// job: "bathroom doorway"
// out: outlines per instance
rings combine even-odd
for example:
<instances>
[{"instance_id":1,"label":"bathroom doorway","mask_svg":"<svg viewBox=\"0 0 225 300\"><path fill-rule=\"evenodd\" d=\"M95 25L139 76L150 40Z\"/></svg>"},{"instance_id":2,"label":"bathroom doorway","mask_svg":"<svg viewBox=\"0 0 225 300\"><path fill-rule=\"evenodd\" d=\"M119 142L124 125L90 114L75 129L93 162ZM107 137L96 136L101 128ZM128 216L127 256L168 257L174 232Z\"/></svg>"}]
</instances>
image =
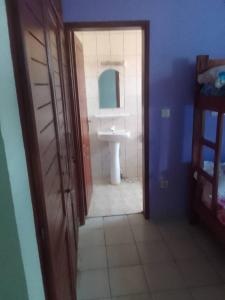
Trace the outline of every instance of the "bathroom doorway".
<instances>
[{"instance_id":1,"label":"bathroom doorway","mask_svg":"<svg viewBox=\"0 0 225 300\"><path fill-rule=\"evenodd\" d=\"M149 78L149 23L141 20L141 22L85 23L73 23L66 26L69 44L74 43L74 51L82 49L85 89L81 94L86 104L86 121L88 125L89 137L89 147L88 158L84 158L85 162L90 161L91 182L93 186L93 192L86 206L86 213L88 217L108 216L130 214L143 212L147 219L149 215L149 137L148 133L149 121L149 92L148 88ZM82 77L80 69L76 77ZM85 115L82 108L81 115ZM76 84L80 85L79 78ZM80 122L85 118L80 117ZM83 168L83 174L87 173Z\"/></svg>"}]
</instances>

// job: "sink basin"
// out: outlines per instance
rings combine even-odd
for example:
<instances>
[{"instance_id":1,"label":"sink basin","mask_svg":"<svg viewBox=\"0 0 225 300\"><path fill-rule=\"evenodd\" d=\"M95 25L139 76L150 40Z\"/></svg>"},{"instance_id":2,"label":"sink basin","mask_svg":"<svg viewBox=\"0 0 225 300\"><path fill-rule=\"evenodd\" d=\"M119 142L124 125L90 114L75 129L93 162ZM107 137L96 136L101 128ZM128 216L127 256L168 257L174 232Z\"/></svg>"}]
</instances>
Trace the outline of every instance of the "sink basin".
<instances>
[{"instance_id":1,"label":"sink basin","mask_svg":"<svg viewBox=\"0 0 225 300\"><path fill-rule=\"evenodd\" d=\"M124 141L130 137L130 132L125 130L117 130L113 129L115 130L98 131L98 139L102 141L105 141L109 143L110 157L110 166L111 184L120 184L121 180L120 163L119 148L120 150L120 143Z\"/></svg>"},{"instance_id":2,"label":"sink basin","mask_svg":"<svg viewBox=\"0 0 225 300\"><path fill-rule=\"evenodd\" d=\"M107 131L99 131L98 134L98 138L103 141L112 142L122 142L130 137L130 132L125 130L113 130L115 131L109 130L105 130Z\"/></svg>"}]
</instances>

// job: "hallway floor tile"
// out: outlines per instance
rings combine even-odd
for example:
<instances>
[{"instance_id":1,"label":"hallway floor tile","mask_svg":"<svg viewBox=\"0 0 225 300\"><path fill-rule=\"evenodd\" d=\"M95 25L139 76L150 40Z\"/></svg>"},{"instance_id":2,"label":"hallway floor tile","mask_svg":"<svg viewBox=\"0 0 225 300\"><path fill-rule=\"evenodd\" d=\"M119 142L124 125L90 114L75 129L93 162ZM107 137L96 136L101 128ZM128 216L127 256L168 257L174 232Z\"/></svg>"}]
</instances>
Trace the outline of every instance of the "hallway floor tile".
<instances>
[{"instance_id":1,"label":"hallway floor tile","mask_svg":"<svg viewBox=\"0 0 225 300\"><path fill-rule=\"evenodd\" d=\"M80 228L80 238L78 258L78 278L77 282L78 300L204 300L225 300L225 249L213 239L210 234L199 226L191 226L185 221L174 221L155 223L146 221L141 214L124 215L107 217L88 218L85 225Z\"/></svg>"}]
</instances>

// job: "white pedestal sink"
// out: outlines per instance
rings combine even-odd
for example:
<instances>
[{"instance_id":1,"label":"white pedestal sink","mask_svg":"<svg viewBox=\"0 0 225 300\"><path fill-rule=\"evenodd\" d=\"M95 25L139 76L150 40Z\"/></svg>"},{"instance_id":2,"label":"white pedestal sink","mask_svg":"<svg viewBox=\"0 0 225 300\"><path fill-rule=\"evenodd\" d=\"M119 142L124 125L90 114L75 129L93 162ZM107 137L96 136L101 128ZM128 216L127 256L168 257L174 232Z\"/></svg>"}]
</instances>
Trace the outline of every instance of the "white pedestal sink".
<instances>
[{"instance_id":1,"label":"white pedestal sink","mask_svg":"<svg viewBox=\"0 0 225 300\"><path fill-rule=\"evenodd\" d=\"M125 130L108 130L104 131L98 131L98 139L103 141L107 141L109 143L110 157L110 163L111 183L114 184L120 184L121 180L120 169L120 159L119 155L120 143L129 138L130 136L130 132Z\"/></svg>"}]
</instances>

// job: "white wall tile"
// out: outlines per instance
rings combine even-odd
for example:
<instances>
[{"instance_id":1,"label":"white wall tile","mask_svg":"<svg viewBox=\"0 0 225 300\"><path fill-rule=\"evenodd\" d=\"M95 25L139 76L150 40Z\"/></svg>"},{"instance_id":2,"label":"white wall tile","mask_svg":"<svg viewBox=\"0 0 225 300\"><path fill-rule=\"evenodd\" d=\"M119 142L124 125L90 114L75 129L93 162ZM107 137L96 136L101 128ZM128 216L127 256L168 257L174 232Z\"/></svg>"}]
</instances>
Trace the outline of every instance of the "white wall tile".
<instances>
[{"instance_id":1,"label":"white wall tile","mask_svg":"<svg viewBox=\"0 0 225 300\"><path fill-rule=\"evenodd\" d=\"M98 75L98 65L97 56L84 56L85 75L87 77L97 77Z\"/></svg>"},{"instance_id":2,"label":"white wall tile","mask_svg":"<svg viewBox=\"0 0 225 300\"><path fill-rule=\"evenodd\" d=\"M137 83L136 90L137 88L136 92L138 96L141 96L142 92L142 80L139 76L137 79Z\"/></svg>"},{"instance_id":3,"label":"white wall tile","mask_svg":"<svg viewBox=\"0 0 225 300\"><path fill-rule=\"evenodd\" d=\"M126 55L125 58L125 76L137 76L137 56L133 55Z\"/></svg>"},{"instance_id":4,"label":"white wall tile","mask_svg":"<svg viewBox=\"0 0 225 300\"><path fill-rule=\"evenodd\" d=\"M140 148L140 146L138 146L138 169L137 167L138 171L138 175L137 173L138 179L140 179L142 178L143 165L142 158L143 160L142 155L142 145L143 147L142 143Z\"/></svg>"},{"instance_id":5,"label":"white wall tile","mask_svg":"<svg viewBox=\"0 0 225 300\"><path fill-rule=\"evenodd\" d=\"M142 55L142 30L137 30L137 55Z\"/></svg>"},{"instance_id":6,"label":"white wall tile","mask_svg":"<svg viewBox=\"0 0 225 300\"><path fill-rule=\"evenodd\" d=\"M135 116L135 120L134 121L136 125L137 123L137 96L135 95L129 95L131 96L126 96L125 101L125 108L126 112L134 116Z\"/></svg>"},{"instance_id":7,"label":"white wall tile","mask_svg":"<svg viewBox=\"0 0 225 300\"><path fill-rule=\"evenodd\" d=\"M110 55L110 33L108 31L105 31L101 32L97 32L97 55Z\"/></svg>"},{"instance_id":8,"label":"white wall tile","mask_svg":"<svg viewBox=\"0 0 225 300\"><path fill-rule=\"evenodd\" d=\"M125 98L129 97L130 96L136 96L137 94L137 80L136 76L129 76L128 78L128 75L125 79Z\"/></svg>"},{"instance_id":9,"label":"white wall tile","mask_svg":"<svg viewBox=\"0 0 225 300\"><path fill-rule=\"evenodd\" d=\"M110 43L111 55L123 55L124 53L124 33L121 31L116 31L118 32L112 31L110 33Z\"/></svg>"},{"instance_id":10,"label":"white wall tile","mask_svg":"<svg viewBox=\"0 0 225 300\"><path fill-rule=\"evenodd\" d=\"M138 174L137 163L137 142L134 138L134 140L130 139L132 140L128 140L128 141L126 144L126 165L127 177L130 178L137 178Z\"/></svg>"},{"instance_id":11,"label":"white wall tile","mask_svg":"<svg viewBox=\"0 0 225 300\"><path fill-rule=\"evenodd\" d=\"M137 67L137 77L141 77L142 75L142 57L143 56L139 55L136 57Z\"/></svg>"},{"instance_id":12,"label":"white wall tile","mask_svg":"<svg viewBox=\"0 0 225 300\"><path fill-rule=\"evenodd\" d=\"M137 53L137 35L136 31L132 31L134 30L130 31L126 31L124 34L124 54L127 55L136 55Z\"/></svg>"},{"instance_id":13,"label":"white wall tile","mask_svg":"<svg viewBox=\"0 0 225 300\"><path fill-rule=\"evenodd\" d=\"M94 54L96 57L97 51L97 47L96 32L83 32L83 42L84 56L91 55L93 56Z\"/></svg>"},{"instance_id":14,"label":"white wall tile","mask_svg":"<svg viewBox=\"0 0 225 300\"><path fill-rule=\"evenodd\" d=\"M93 99L93 98L97 99L99 98L98 87L98 82L97 77L86 77L86 94L88 99Z\"/></svg>"},{"instance_id":15,"label":"white wall tile","mask_svg":"<svg viewBox=\"0 0 225 300\"><path fill-rule=\"evenodd\" d=\"M97 98L87 97L88 105L88 117L91 118L97 114L98 114L99 110L99 99Z\"/></svg>"}]
</instances>

